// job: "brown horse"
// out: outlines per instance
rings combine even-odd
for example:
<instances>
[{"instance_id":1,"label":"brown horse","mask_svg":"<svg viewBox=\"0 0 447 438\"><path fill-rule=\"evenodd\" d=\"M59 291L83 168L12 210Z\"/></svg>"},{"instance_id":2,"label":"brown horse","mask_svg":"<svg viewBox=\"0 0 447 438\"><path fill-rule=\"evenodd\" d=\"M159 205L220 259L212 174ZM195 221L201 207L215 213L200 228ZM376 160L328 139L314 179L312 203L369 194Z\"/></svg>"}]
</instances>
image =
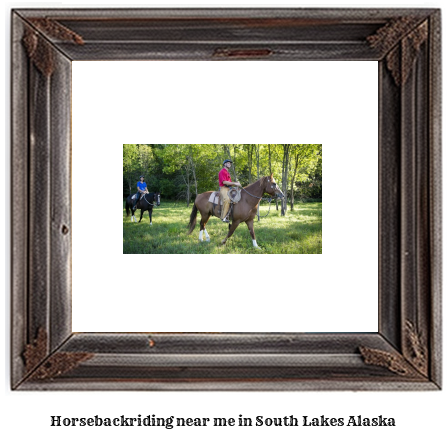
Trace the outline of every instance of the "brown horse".
<instances>
[{"instance_id":1,"label":"brown horse","mask_svg":"<svg viewBox=\"0 0 447 438\"><path fill-rule=\"evenodd\" d=\"M241 222L246 222L252 238L254 247L258 247L254 232L253 221L257 213L258 206L264 193L281 198L285 196L279 188L272 175L261 178L256 182L242 189L240 201L233 206L232 223L229 227L229 231L227 236L222 242L223 245L232 235ZM195 201L190 218L188 234L191 234L196 226L197 212L200 211L201 215L199 241L202 242L203 233L205 233L206 241L211 241L205 227L208 221L211 216L215 216L220 218L220 205L213 209L213 204L208 200L213 192L209 191L198 195Z\"/></svg>"}]
</instances>

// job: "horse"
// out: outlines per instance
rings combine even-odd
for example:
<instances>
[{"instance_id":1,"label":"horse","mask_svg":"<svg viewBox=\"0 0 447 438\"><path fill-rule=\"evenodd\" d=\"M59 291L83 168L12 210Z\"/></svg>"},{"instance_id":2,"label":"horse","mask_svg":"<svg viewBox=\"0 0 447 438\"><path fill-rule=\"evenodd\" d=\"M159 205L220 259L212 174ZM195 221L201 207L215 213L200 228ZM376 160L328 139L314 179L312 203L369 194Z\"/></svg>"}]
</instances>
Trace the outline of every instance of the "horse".
<instances>
[{"instance_id":1,"label":"horse","mask_svg":"<svg viewBox=\"0 0 447 438\"><path fill-rule=\"evenodd\" d=\"M265 192L280 199L285 197L271 174L262 178L249 186L242 188L241 198L238 203L233 205L232 222L229 226L229 233L221 243L224 245L234 232L241 222L246 222L251 235L254 247L259 248L256 241L253 222L258 210L258 206ZM208 202L212 192L208 191L197 196L190 216L189 228L188 235L192 233L196 225L197 213L199 210L201 214L199 242L202 242L204 232L208 243L210 238L205 227L210 217L215 216L220 218L220 211L215 209L213 203Z\"/></svg>"},{"instance_id":2,"label":"horse","mask_svg":"<svg viewBox=\"0 0 447 438\"><path fill-rule=\"evenodd\" d=\"M130 210L132 212L132 216L131 221L133 222L137 222L135 215L135 211L139 208L141 211L140 219L138 223L140 223L142 220L144 212L147 210L149 211L150 220L150 224L152 227L152 214L153 206L160 206L160 193L156 193L146 193L141 195L135 207L135 210L132 209L133 202L132 198L134 195L132 194L127 197L126 202L126 212L128 218Z\"/></svg>"}]
</instances>

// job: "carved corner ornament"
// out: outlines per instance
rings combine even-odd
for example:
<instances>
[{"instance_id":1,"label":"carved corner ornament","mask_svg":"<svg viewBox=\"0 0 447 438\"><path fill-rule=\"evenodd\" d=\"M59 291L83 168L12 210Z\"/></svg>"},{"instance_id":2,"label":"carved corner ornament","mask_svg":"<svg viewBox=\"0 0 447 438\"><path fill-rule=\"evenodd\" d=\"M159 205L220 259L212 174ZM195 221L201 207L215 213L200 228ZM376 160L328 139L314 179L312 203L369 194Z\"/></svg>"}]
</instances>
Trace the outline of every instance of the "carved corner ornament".
<instances>
[{"instance_id":1,"label":"carved corner ornament","mask_svg":"<svg viewBox=\"0 0 447 438\"><path fill-rule=\"evenodd\" d=\"M359 349L364 361L368 365L373 365L387 368L392 372L404 377L413 378L428 378L428 372L427 349L423 342L422 337L415 328L413 323L407 320L405 325L404 340L406 345L403 350L405 354L392 353L370 348L361 345Z\"/></svg>"},{"instance_id":2,"label":"carved corner ornament","mask_svg":"<svg viewBox=\"0 0 447 438\"><path fill-rule=\"evenodd\" d=\"M404 357L398 354L370 348L362 346L360 346L359 349L365 363L365 364L383 367L387 368L390 371L401 376L412 378L422 377Z\"/></svg>"},{"instance_id":3,"label":"carved corner ornament","mask_svg":"<svg viewBox=\"0 0 447 438\"><path fill-rule=\"evenodd\" d=\"M46 332L43 328L39 328L37 336L33 342L27 345L23 354L26 372L29 376L29 380L42 380L51 379L63 375L76 368L83 362L93 357L94 353L76 352L56 352L48 357L48 336Z\"/></svg>"},{"instance_id":4,"label":"carved corner ornament","mask_svg":"<svg viewBox=\"0 0 447 438\"><path fill-rule=\"evenodd\" d=\"M418 19L414 17L399 17L401 18L391 20L374 34L367 37L367 41L372 48L377 50L381 53L386 53L385 59L387 67L397 85L401 86L405 84L409 77L421 47L428 37L428 20L418 25Z\"/></svg>"},{"instance_id":5,"label":"carved corner ornament","mask_svg":"<svg viewBox=\"0 0 447 438\"><path fill-rule=\"evenodd\" d=\"M428 356L426 343L424 342L424 338L420 332L416 329L414 325L411 321L407 320L405 328L405 333L406 349L403 351L407 358L418 371L425 376L428 376Z\"/></svg>"},{"instance_id":6,"label":"carved corner ornament","mask_svg":"<svg viewBox=\"0 0 447 438\"><path fill-rule=\"evenodd\" d=\"M50 77L55 69L54 56L53 49L49 41L42 37L41 33L47 37L80 45L85 43L82 37L61 24L55 20L48 18L32 18L28 20L31 25L26 26L24 35L22 39L23 44L29 57L38 70L46 77Z\"/></svg>"}]
</instances>

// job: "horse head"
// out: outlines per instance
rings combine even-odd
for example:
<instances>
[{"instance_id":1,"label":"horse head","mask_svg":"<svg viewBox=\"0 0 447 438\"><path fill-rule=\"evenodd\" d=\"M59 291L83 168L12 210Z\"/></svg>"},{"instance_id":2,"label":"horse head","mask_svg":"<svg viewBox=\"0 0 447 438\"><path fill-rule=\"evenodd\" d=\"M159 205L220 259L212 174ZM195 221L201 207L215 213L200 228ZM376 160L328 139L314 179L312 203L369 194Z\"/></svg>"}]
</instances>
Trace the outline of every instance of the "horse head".
<instances>
[{"instance_id":1,"label":"horse head","mask_svg":"<svg viewBox=\"0 0 447 438\"><path fill-rule=\"evenodd\" d=\"M284 198L284 194L283 193L280 189L273 176L273 174L269 175L271 176L265 177L265 192L269 194L278 198L282 199Z\"/></svg>"},{"instance_id":2,"label":"horse head","mask_svg":"<svg viewBox=\"0 0 447 438\"><path fill-rule=\"evenodd\" d=\"M156 206L160 206L160 193L158 192L157 191L154 195L154 204L156 204Z\"/></svg>"}]
</instances>

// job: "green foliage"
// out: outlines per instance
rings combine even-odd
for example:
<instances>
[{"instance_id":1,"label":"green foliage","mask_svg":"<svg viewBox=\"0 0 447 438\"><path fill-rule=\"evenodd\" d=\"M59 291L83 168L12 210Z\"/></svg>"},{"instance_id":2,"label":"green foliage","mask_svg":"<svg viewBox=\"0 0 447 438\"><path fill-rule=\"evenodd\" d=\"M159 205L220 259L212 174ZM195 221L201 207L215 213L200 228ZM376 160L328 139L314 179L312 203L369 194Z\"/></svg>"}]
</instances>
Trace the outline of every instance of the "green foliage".
<instances>
[{"instance_id":1,"label":"green foliage","mask_svg":"<svg viewBox=\"0 0 447 438\"><path fill-rule=\"evenodd\" d=\"M174 199L177 193L178 189L173 179L165 178L160 179L159 190L162 194L163 192L163 197L167 199Z\"/></svg>"},{"instance_id":2,"label":"green foliage","mask_svg":"<svg viewBox=\"0 0 447 438\"><path fill-rule=\"evenodd\" d=\"M299 199L305 199L309 198L318 199L322 199L322 156L321 145L300 145L305 147L304 149L298 150L299 156L297 157L298 163L298 169L296 177L296 183L295 187L298 193Z\"/></svg>"},{"instance_id":3,"label":"green foliage","mask_svg":"<svg viewBox=\"0 0 447 438\"><path fill-rule=\"evenodd\" d=\"M234 164L230 171L233 179L237 179L244 186L266 175L273 174L280 187L285 188L287 195L298 200L306 198L322 198L322 144L316 144L140 144L124 144L123 149L123 196L136 191L136 184L140 175L144 174L150 191L161 191L164 199L178 200L183 199L188 205L198 193L218 189L218 175L224 159L231 158Z\"/></svg>"},{"instance_id":4,"label":"green foliage","mask_svg":"<svg viewBox=\"0 0 447 438\"><path fill-rule=\"evenodd\" d=\"M199 228L198 224L191 235L186 234L192 208L162 199L162 205L153 210L153 225L149 226L149 218L146 212L141 223L132 223L127 215L123 204L123 254L283 254L322 254L322 204L316 202L301 204L293 211L288 212L287 218L282 217L272 204L269 216L254 224L256 236L260 249L253 248L251 237L246 224L241 224L223 247L220 243L228 232L228 226L215 217L211 218L206 227L212 242L198 242ZM269 207L264 202L261 208L261 215L266 215ZM137 220L141 212L137 209ZM198 214L198 223L201 218Z\"/></svg>"},{"instance_id":5,"label":"green foliage","mask_svg":"<svg viewBox=\"0 0 447 438\"><path fill-rule=\"evenodd\" d=\"M123 185L124 191L123 195L126 196L132 193L136 192L136 185L141 175L144 175L148 180L148 176L151 175L154 168L154 157L151 145L143 144L123 144Z\"/></svg>"}]
</instances>

